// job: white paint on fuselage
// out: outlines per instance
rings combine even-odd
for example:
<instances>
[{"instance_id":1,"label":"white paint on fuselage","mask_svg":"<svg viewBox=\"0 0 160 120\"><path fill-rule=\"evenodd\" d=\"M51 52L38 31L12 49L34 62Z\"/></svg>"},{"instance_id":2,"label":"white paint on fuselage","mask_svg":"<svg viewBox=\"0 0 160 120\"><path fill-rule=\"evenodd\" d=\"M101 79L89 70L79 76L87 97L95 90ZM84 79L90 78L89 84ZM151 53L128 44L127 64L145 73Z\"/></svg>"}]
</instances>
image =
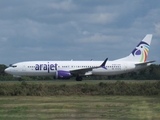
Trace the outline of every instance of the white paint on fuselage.
<instances>
[{"instance_id":1,"label":"white paint on fuselage","mask_svg":"<svg viewBox=\"0 0 160 120\"><path fill-rule=\"evenodd\" d=\"M81 69L87 68L96 67L100 66L103 61L32 61L30 62L21 62L13 65L11 65L15 67L11 67L7 68L8 73L12 74L16 76L54 76L56 75L56 71L59 70L69 71ZM106 68L106 69L101 67L99 68L94 68L92 71L91 69L92 75L113 75L120 74L128 72L135 71L136 70L134 62L120 62L108 61L105 66ZM39 66L38 70L36 70L36 65L40 65ZM57 64L57 66L56 67L53 65ZM50 69L50 65L52 65L51 67ZM47 69L46 67L47 65Z\"/></svg>"}]
</instances>

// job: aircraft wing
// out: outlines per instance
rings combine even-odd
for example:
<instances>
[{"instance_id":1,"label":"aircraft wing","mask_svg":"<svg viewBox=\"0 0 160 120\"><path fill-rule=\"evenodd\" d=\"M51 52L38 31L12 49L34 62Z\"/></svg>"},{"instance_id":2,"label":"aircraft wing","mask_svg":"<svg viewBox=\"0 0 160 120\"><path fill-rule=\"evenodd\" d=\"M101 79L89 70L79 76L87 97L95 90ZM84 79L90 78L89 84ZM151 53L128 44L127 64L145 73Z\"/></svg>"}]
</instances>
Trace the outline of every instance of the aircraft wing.
<instances>
[{"instance_id":1,"label":"aircraft wing","mask_svg":"<svg viewBox=\"0 0 160 120\"><path fill-rule=\"evenodd\" d=\"M154 59L153 61L149 61L141 63L137 63L134 65L147 65L148 63L152 63L156 61Z\"/></svg>"},{"instance_id":2,"label":"aircraft wing","mask_svg":"<svg viewBox=\"0 0 160 120\"><path fill-rule=\"evenodd\" d=\"M69 72L74 75L86 75L84 74L90 71L92 71L92 69L96 68L101 68L99 67L105 68L105 65L108 59L109 58L106 58L103 63L99 66L95 67L84 68L80 69L72 70Z\"/></svg>"}]
</instances>

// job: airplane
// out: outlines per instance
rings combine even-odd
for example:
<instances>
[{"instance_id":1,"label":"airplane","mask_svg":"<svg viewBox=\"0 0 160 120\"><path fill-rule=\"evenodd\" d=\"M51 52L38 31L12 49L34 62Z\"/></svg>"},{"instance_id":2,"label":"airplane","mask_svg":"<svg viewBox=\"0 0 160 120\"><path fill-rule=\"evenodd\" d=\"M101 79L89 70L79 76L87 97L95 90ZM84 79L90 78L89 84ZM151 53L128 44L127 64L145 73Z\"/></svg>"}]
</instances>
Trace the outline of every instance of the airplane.
<instances>
[{"instance_id":1,"label":"airplane","mask_svg":"<svg viewBox=\"0 0 160 120\"><path fill-rule=\"evenodd\" d=\"M74 60L68 61L33 61L21 62L14 64L9 67L5 69L5 72L14 76L14 77L29 76L52 76L57 79L69 79L72 77L76 77L77 82L78 81L82 81L82 78L86 76L108 76L121 74L136 71L147 67L151 65L151 64L156 61L147 61L148 54L152 38L152 34L147 34L144 38L133 50L128 56L116 60L110 61L109 62L107 57L104 61L92 61L94 60L88 61L72 61Z\"/></svg>"}]
</instances>

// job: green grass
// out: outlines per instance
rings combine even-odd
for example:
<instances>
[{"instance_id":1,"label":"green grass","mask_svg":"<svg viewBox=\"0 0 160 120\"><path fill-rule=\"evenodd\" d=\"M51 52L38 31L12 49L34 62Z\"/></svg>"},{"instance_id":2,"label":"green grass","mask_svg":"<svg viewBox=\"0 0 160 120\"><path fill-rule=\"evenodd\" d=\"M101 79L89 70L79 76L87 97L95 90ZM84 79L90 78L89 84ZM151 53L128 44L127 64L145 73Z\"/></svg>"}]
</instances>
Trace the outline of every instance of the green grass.
<instances>
[{"instance_id":1,"label":"green grass","mask_svg":"<svg viewBox=\"0 0 160 120\"><path fill-rule=\"evenodd\" d=\"M91 119L91 120L95 119L96 120L104 120L108 119L115 120L151 120L151 119L155 120L159 120L160 118L160 97L153 96L149 97L144 96L56 96L40 97L23 96L19 97L0 97L0 120L47 120L60 119L65 120L63 119L73 120L77 119L80 120L82 119L87 120Z\"/></svg>"},{"instance_id":2,"label":"green grass","mask_svg":"<svg viewBox=\"0 0 160 120\"><path fill-rule=\"evenodd\" d=\"M61 85L65 85L63 84L67 85L71 85L82 84L86 84L84 83L89 84L99 84L100 82L107 83L113 83L123 81L129 83L137 83L152 82L157 82L160 80L85 80L81 81L71 80L46 80L48 81L44 80L34 80L36 81L32 80L34 81L25 81L26 82L30 84L30 83L33 84L31 83L36 84L50 84ZM22 84L20 83L24 81L2 81L1 81L0 83L15 84L15 83Z\"/></svg>"}]
</instances>

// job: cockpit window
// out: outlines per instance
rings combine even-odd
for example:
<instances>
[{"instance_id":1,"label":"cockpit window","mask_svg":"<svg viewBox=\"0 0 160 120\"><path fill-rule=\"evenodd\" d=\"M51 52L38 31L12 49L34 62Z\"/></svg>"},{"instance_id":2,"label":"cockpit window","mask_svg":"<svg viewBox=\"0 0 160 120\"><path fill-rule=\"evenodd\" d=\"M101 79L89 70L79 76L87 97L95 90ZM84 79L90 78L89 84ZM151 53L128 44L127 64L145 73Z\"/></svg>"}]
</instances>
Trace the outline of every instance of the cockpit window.
<instances>
[{"instance_id":1,"label":"cockpit window","mask_svg":"<svg viewBox=\"0 0 160 120\"><path fill-rule=\"evenodd\" d=\"M17 65L12 65L13 68L17 67Z\"/></svg>"}]
</instances>

